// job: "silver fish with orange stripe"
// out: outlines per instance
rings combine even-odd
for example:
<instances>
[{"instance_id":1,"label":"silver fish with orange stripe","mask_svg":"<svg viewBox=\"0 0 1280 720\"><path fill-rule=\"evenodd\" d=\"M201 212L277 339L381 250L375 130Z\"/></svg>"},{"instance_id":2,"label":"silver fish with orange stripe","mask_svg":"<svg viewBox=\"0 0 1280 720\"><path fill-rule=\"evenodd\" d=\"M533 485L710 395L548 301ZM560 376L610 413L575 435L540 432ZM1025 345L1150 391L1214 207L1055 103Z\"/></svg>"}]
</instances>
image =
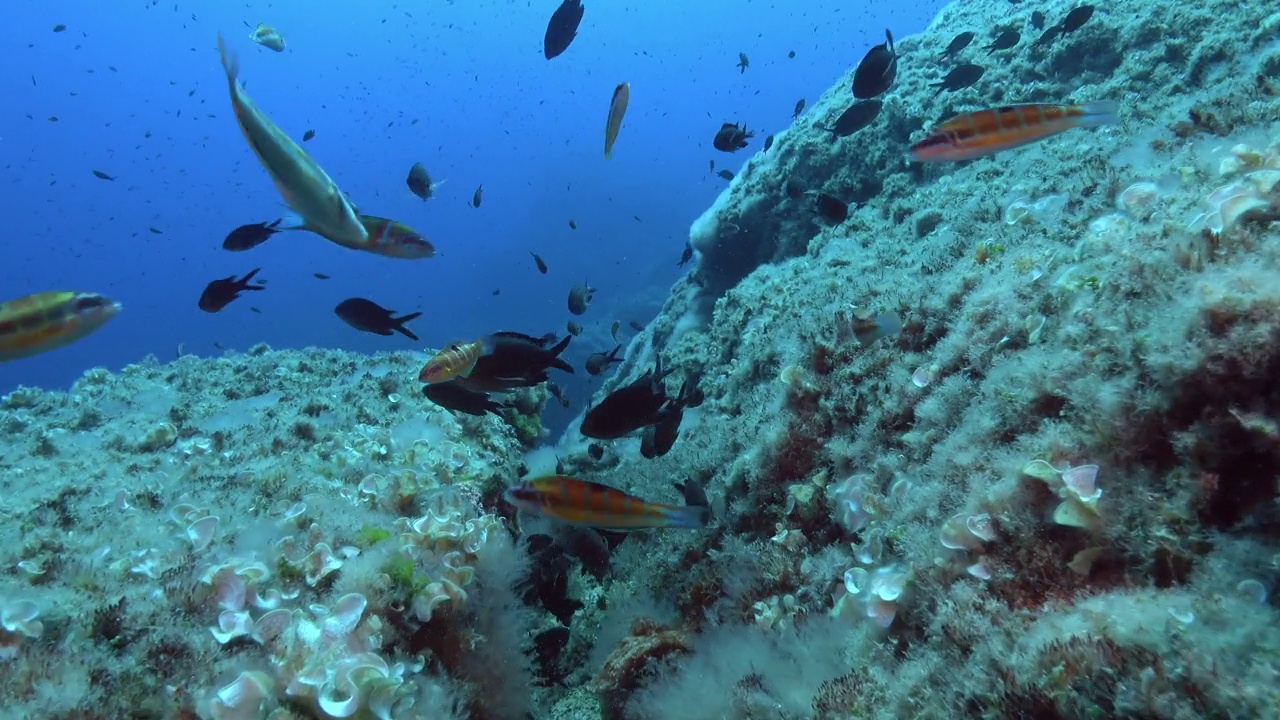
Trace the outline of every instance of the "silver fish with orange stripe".
<instances>
[{"instance_id":1,"label":"silver fish with orange stripe","mask_svg":"<svg viewBox=\"0 0 1280 720\"><path fill-rule=\"evenodd\" d=\"M619 531L665 528L702 528L709 522L710 512L707 507L699 505L676 506L649 502L617 489L598 483L560 474L554 474L531 479L508 489L504 494L505 500L521 511L576 526Z\"/></svg>"},{"instance_id":2,"label":"silver fish with orange stripe","mask_svg":"<svg viewBox=\"0 0 1280 720\"><path fill-rule=\"evenodd\" d=\"M917 162L945 162L969 160L987 156L997 152L1033 143L1073 128L1086 128L1112 124L1118 121L1117 106L1109 100L1081 105L1026 104L1007 106L958 115L947 120L932 129L924 139L910 147L910 159Z\"/></svg>"},{"instance_id":3,"label":"silver fish with orange stripe","mask_svg":"<svg viewBox=\"0 0 1280 720\"><path fill-rule=\"evenodd\" d=\"M60 291L33 294L0 304L0 362L29 357L70 344L91 334L120 312L122 305L97 293Z\"/></svg>"},{"instance_id":4,"label":"silver fish with orange stripe","mask_svg":"<svg viewBox=\"0 0 1280 720\"><path fill-rule=\"evenodd\" d=\"M430 358L421 370L418 377L420 382L431 384L443 383L465 376L473 370L479 358L494 351L495 345L492 337L486 337L476 341L467 343L454 343L443 349Z\"/></svg>"}]
</instances>

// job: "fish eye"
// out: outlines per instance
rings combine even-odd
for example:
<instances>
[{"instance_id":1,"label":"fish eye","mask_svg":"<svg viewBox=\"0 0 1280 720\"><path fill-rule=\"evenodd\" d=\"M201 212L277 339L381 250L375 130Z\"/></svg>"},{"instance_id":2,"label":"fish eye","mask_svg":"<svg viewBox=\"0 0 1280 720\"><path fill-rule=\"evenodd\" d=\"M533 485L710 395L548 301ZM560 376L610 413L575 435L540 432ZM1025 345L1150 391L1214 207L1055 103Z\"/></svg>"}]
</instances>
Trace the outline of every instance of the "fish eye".
<instances>
[{"instance_id":1,"label":"fish eye","mask_svg":"<svg viewBox=\"0 0 1280 720\"><path fill-rule=\"evenodd\" d=\"M106 303L104 298L100 296L90 295L77 296L74 307L77 312L84 312L103 307Z\"/></svg>"}]
</instances>

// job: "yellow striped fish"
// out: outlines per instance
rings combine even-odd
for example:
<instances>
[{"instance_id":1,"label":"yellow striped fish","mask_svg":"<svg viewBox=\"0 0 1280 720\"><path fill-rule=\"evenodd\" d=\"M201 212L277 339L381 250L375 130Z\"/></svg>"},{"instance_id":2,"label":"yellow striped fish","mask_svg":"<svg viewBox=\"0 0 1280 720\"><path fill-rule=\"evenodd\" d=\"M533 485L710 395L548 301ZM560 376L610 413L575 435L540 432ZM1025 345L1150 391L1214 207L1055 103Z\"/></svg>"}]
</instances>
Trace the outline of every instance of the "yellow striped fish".
<instances>
[{"instance_id":1,"label":"yellow striped fish","mask_svg":"<svg viewBox=\"0 0 1280 720\"><path fill-rule=\"evenodd\" d=\"M247 141L287 205L299 217L286 219L285 224L315 232L336 243L348 246L363 246L368 238L368 234L345 195L319 165L260 110L238 82L239 62L226 46L225 39L219 33L218 46L222 64L227 77L232 105L239 126Z\"/></svg>"},{"instance_id":2,"label":"yellow striped fish","mask_svg":"<svg viewBox=\"0 0 1280 720\"><path fill-rule=\"evenodd\" d=\"M430 384L443 383L468 374L472 371L480 357L493 351L494 345L492 338L487 337L477 341L468 343L455 343L445 348L429 359L420 372L418 381Z\"/></svg>"},{"instance_id":3,"label":"yellow striped fish","mask_svg":"<svg viewBox=\"0 0 1280 720\"><path fill-rule=\"evenodd\" d=\"M97 293L52 291L33 294L0 304L0 362L8 361L35 355L64 346L87 336L102 326L120 311L121 305Z\"/></svg>"}]
</instances>

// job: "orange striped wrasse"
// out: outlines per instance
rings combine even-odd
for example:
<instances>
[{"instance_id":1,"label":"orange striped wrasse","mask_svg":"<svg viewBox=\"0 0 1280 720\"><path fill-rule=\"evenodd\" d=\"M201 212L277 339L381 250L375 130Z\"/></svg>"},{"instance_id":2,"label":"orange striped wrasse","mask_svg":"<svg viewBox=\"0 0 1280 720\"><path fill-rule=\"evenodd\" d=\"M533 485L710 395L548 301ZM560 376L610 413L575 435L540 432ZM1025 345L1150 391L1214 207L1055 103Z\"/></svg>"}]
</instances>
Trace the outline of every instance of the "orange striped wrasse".
<instances>
[{"instance_id":1,"label":"orange striped wrasse","mask_svg":"<svg viewBox=\"0 0 1280 720\"><path fill-rule=\"evenodd\" d=\"M494 351L494 341L490 336L468 343L454 343L443 349L430 358L421 370L418 377L419 381L429 384L444 383L459 377L464 377L471 372L479 358Z\"/></svg>"},{"instance_id":2,"label":"orange striped wrasse","mask_svg":"<svg viewBox=\"0 0 1280 720\"><path fill-rule=\"evenodd\" d=\"M343 245L355 245L367 242L367 232L358 219L356 211L336 184L314 160L263 113L250 98L238 80L239 62L226 45L225 39L219 33L218 46L222 63L227 78L233 110L242 133L288 207L298 217L285 219L285 225L305 228Z\"/></svg>"},{"instance_id":3,"label":"orange striped wrasse","mask_svg":"<svg viewBox=\"0 0 1280 720\"><path fill-rule=\"evenodd\" d=\"M1117 106L1106 101L1081 105L1025 104L1002 107L958 115L934 127L924 139L910 147L910 159L919 162L944 162L969 160L986 156L1004 150L1032 143L1073 128L1101 126L1118 122Z\"/></svg>"},{"instance_id":4,"label":"orange striped wrasse","mask_svg":"<svg viewBox=\"0 0 1280 720\"><path fill-rule=\"evenodd\" d=\"M89 335L119 313L121 305L97 293L52 291L33 294L0 304L0 362L32 356L67 345Z\"/></svg>"},{"instance_id":5,"label":"orange striped wrasse","mask_svg":"<svg viewBox=\"0 0 1280 720\"><path fill-rule=\"evenodd\" d=\"M696 505L678 506L647 502L635 496L605 485L568 476L555 474L531 479L508 489L504 495L506 501L521 511L577 526L619 531L664 528L700 528L705 526L709 518L708 508Z\"/></svg>"},{"instance_id":6,"label":"orange striped wrasse","mask_svg":"<svg viewBox=\"0 0 1280 720\"><path fill-rule=\"evenodd\" d=\"M624 82L616 86L610 103L605 132L605 144L604 155L606 159L610 159L612 154L612 148L616 139L629 103L629 83Z\"/></svg>"}]
</instances>

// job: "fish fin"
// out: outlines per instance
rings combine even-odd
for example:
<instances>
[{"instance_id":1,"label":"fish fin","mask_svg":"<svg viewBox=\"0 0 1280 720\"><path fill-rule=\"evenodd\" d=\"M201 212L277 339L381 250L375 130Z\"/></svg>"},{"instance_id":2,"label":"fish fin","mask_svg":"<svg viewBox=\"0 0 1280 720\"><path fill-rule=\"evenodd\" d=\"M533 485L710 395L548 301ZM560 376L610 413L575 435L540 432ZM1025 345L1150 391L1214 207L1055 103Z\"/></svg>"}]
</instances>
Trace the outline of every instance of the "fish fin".
<instances>
[{"instance_id":1,"label":"fish fin","mask_svg":"<svg viewBox=\"0 0 1280 720\"><path fill-rule=\"evenodd\" d=\"M263 223L264 228L271 229L278 229L282 222L282 218L278 218L270 223Z\"/></svg>"},{"instance_id":2,"label":"fish fin","mask_svg":"<svg viewBox=\"0 0 1280 720\"><path fill-rule=\"evenodd\" d=\"M310 230L305 219L298 213L286 205L285 210L281 217L274 226L280 231L299 230Z\"/></svg>"},{"instance_id":3,"label":"fish fin","mask_svg":"<svg viewBox=\"0 0 1280 720\"><path fill-rule=\"evenodd\" d=\"M229 83L234 85L238 79L239 69L240 71L238 56L228 48L225 39L219 31L218 36L218 48L221 62L227 77Z\"/></svg>"},{"instance_id":4,"label":"fish fin","mask_svg":"<svg viewBox=\"0 0 1280 720\"><path fill-rule=\"evenodd\" d=\"M491 354L495 351L497 334L483 336L479 339L482 349L481 356ZM467 372L471 372L469 368Z\"/></svg>"},{"instance_id":5,"label":"fish fin","mask_svg":"<svg viewBox=\"0 0 1280 720\"><path fill-rule=\"evenodd\" d=\"M403 327L405 323L421 316L422 312L414 312L398 318L391 318L396 325L393 329L415 341L420 340L410 329Z\"/></svg>"},{"instance_id":6,"label":"fish fin","mask_svg":"<svg viewBox=\"0 0 1280 720\"><path fill-rule=\"evenodd\" d=\"M1118 105L1112 101L1099 101L1080 106L1081 115L1079 122L1081 127L1095 127L1119 122Z\"/></svg>"},{"instance_id":7,"label":"fish fin","mask_svg":"<svg viewBox=\"0 0 1280 720\"><path fill-rule=\"evenodd\" d=\"M572 335L566 335L559 343L548 350L548 352L552 353L557 356L561 354L568 346L572 338Z\"/></svg>"},{"instance_id":8,"label":"fish fin","mask_svg":"<svg viewBox=\"0 0 1280 720\"><path fill-rule=\"evenodd\" d=\"M709 508L691 505L687 505L682 507L672 508L665 514L668 521L667 527L674 527L696 529L706 526L710 518L710 512Z\"/></svg>"}]
</instances>

